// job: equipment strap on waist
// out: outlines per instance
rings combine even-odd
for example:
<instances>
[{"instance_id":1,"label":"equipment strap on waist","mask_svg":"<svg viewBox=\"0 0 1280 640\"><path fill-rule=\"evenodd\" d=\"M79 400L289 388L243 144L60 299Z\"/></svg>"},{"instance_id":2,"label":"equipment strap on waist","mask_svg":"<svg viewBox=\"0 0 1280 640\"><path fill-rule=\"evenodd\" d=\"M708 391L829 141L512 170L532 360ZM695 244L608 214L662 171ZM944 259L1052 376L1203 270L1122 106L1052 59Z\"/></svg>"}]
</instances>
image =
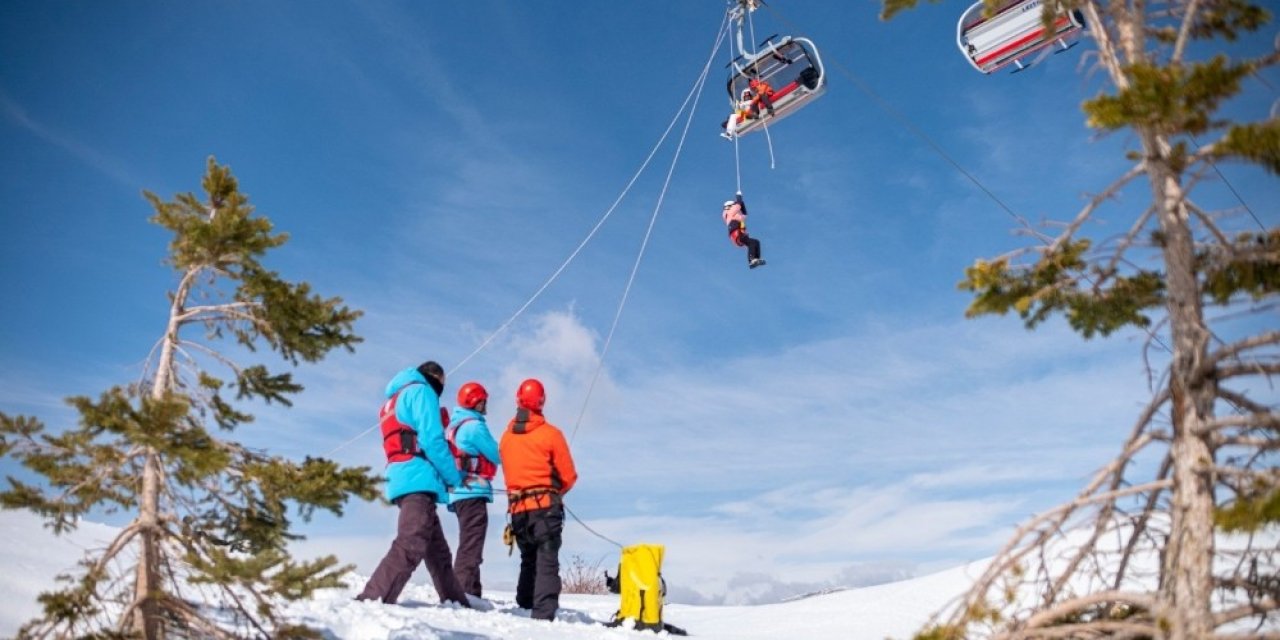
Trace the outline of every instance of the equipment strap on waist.
<instances>
[{"instance_id":1,"label":"equipment strap on waist","mask_svg":"<svg viewBox=\"0 0 1280 640\"><path fill-rule=\"evenodd\" d=\"M560 495L560 491L552 487L531 487L526 489L514 490L508 490L507 494L508 498L508 510L527 499L534 498L545 495L552 495L551 503L555 504Z\"/></svg>"}]
</instances>

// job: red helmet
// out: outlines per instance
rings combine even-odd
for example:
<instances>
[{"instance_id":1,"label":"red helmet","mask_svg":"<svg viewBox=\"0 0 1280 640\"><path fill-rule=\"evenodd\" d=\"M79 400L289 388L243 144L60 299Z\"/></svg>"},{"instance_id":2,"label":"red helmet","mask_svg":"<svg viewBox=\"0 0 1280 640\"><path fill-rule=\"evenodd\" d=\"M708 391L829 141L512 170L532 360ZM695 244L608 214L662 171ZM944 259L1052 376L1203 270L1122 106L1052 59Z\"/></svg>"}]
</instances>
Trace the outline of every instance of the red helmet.
<instances>
[{"instance_id":1,"label":"red helmet","mask_svg":"<svg viewBox=\"0 0 1280 640\"><path fill-rule=\"evenodd\" d=\"M524 380L518 388L516 395L517 407L527 409L534 411L541 411L544 405L546 397L544 388L541 382L536 379L530 379Z\"/></svg>"},{"instance_id":2,"label":"red helmet","mask_svg":"<svg viewBox=\"0 0 1280 640\"><path fill-rule=\"evenodd\" d=\"M460 407L468 409L473 409L478 406L481 402L487 400L488 396L486 389L479 382L467 382L458 390L457 397L457 401Z\"/></svg>"}]
</instances>

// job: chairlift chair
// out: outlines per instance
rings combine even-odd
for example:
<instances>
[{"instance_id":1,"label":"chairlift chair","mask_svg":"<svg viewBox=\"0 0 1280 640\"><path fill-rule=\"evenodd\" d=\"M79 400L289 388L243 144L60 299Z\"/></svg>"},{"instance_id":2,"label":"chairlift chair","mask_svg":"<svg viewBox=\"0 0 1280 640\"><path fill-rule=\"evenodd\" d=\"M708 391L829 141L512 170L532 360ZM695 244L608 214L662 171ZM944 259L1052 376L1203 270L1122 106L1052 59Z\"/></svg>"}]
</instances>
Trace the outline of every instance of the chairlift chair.
<instances>
[{"instance_id":1,"label":"chairlift chair","mask_svg":"<svg viewBox=\"0 0 1280 640\"><path fill-rule=\"evenodd\" d=\"M1029 66L1025 61L1032 55L1047 48L1057 46L1059 53L1075 45L1084 27L1083 17L1076 10L1056 17L1051 34L1047 35L1042 20L1042 0L1014 0L1003 5L994 16L988 18L983 15L985 6L981 0L968 8L957 23L957 45L971 65L981 73L988 74L1013 63L1017 72Z\"/></svg>"},{"instance_id":2,"label":"chairlift chair","mask_svg":"<svg viewBox=\"0 0 1280 640\"><path fill-rule=\"evenodd\" d=\"M730 63L733 71L726 85L731 109L736 109L739 97L754 78L768 83L773 89L771 100L773 108L772 114L763 111L737 126L736 135L741 136L786 117L823 94L826 87L826 76L817 47L809 38L786 36L775 42L772 35L761 44L756 53L741 55Z\"/></svg>"}]
</instances>

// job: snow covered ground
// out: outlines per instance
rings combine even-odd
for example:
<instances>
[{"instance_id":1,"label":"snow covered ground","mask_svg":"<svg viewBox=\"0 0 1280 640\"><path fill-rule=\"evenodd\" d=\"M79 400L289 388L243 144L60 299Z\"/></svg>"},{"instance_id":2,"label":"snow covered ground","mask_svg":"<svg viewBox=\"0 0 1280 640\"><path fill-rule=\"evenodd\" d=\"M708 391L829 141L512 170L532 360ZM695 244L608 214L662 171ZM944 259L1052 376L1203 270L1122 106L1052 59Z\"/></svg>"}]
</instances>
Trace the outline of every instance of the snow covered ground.
<instances>
[{"instance_id":1,"label":"snow covered ground","mask_svg":"<svg viewBox=\"0 0 1280 640\"><path fill-rule=\"evenodd\" d=\"M290 618L326 632L328 638L347 640L399 639L488 640L618 639L655 637L652 632L605 628L598 623L610 620L619 603L617 596L563 595L560 619L551 623L529 620L527 611L516 609L512 592L486 593L493 606L489 611L467 610L439 604L420 570L396 606L352 600L366 577L353 575L347 588L324 591L311 600L292 603L287 610ZM981 566L969 565L910 580L860 589L824 594L778 604L751 606L702 606L671 604L665 608L664 620L687 630L693 637L709 640L747 640L791 637L812 640L878 640L908 637L925 623L929 615L962 591ZM73 533L57 537L41 527L39 519L25 511L0 511L0 637L11 637L21 624L39 612L35 595L54 586L54 575L74 568L84 549L101 547L115 533L112 527L85 522Z\"/></svg>"}]
</instances>

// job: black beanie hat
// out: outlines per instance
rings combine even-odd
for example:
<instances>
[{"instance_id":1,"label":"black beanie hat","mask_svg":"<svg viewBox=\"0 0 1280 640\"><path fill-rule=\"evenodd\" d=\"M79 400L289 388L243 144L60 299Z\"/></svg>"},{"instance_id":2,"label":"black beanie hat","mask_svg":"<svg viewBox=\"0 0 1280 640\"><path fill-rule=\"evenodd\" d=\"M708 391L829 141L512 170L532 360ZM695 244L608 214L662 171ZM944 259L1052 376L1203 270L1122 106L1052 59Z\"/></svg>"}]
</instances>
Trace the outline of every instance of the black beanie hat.
<instances>
[{"instance_id":1,"label":"black beanie hat","mask_svg":"<svg viewBox=\"0 0 1280 640\"><path fill-rule=\"evenodd\" d=\"M445 374L443 369L438 363L429 360L418 366L417 370L426 379L427 383L431 386L438 396L442 396L444 385L441 380Z\"/></svg>"}]
</instances>

